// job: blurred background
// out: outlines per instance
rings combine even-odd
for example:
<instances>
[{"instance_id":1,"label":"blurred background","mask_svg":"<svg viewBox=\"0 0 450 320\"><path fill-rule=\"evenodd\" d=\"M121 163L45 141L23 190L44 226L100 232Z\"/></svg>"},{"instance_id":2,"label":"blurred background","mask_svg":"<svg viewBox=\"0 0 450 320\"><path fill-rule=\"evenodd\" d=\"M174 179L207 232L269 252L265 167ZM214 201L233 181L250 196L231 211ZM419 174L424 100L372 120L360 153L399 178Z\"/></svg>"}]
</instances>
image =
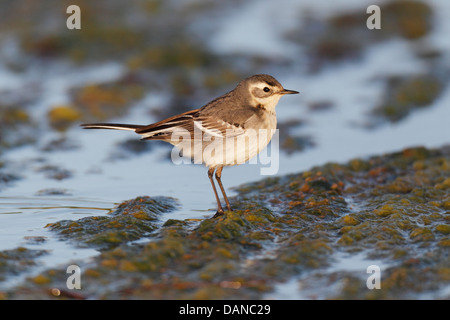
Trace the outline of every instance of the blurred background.
<instances>
[{"instance_id":1,"label":"blurred background","mask_svg":"<svg viewBox=\"0 0 450 320\"><path fill-rule=\"evenodd\" d=\"M132 0L62 1L2 0L0 4L0 251L20 246L52 250L41 262L42 267L94 255L96 250L75 248L54 238L44 227L51 222L107 213L116 203L142 195L163 195L178 198L181 205L169 218L203 218L213 213L214 203L205 168L193 165L175 166L170 160L171 147L157 143L142 143L134 133L80 130L79 123L103 121L146 124L198 107L233 88L241 79L257 73L271 73L286 88L301 91L300 95L284 98L277 107L280 146L279 175L301 171L330 161L343 162L356 157L365 157L413 146L440 147L450 142L450 94L448 86L450 41L450 2L442 0L424 1L402 1L354 0L322 1L292 0L268 1ZM224 171L224 185L229 188L261 178L259 165L245 165ZM66 8L73 3L81 8L81 30L68 30ZM366 25L368 6L374 4L381 8L381 29L369 30Z\"/></svg>"}]
</instances>

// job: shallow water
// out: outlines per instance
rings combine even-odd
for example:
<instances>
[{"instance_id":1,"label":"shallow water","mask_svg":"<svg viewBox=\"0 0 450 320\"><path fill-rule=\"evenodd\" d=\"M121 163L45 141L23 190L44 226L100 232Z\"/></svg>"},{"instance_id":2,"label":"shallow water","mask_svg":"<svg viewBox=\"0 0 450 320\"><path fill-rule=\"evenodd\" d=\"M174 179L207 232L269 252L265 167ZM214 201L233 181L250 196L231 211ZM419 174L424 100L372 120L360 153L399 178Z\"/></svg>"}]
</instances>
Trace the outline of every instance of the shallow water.
<instances>
[{"instance_id":1,"label":"shallow water","mask_svg":"<svg viewBox=\"0 0 450 320\"><path fill-rule=\"evenodd\" d=\"M64 266L72 259L86 259L97 254L95 250L77 248L60 240L45 228L47 224L61 220L106 214L121 201L144 195L156 196L161 195L177 198L181 205L179 209L165 215L163 219L191 219L210 217L215 211L214 199L205 168L198 165L174 165L168 157L171 147L156 146L153 151L140 154L128 154L121 152L117 158L117 144L128 139L140 139L135 133L103 130L81 130L76 124L64 133L39 129L38 143L13 149L1 154L7 170L21 178L9 183L0 190L0 250L11 249L20 246L50 250L49 254L38 258L38 266L29 272L36 273L47 267ZM422 72L427 66L411 52L411 46L403 40L396 39L371 46L360 61L331 66L316 74L303 74L301 65L294 73L284 69L278 74L262 67L260 72L271 72L286 88L300 91L302 95L283 97L277 109L279 122L294 119L304 119L307 124L295 129L295 133L313 136L315 147L289 155L283 150L280 154L278 175L302 171L329 162L344 162L356 157L363 157L394 151L413 146L438 147L450 142L450 107L450 90L449 86L431 107L415 111L400 123L388 124L369 130L364 127L370 109L383 93L382 83L376 78L392 74L412 74ZM284 22L277 28L271 28L268 33L262 23L278 3L254 1L239 10L228 10L225 17L217 25L210 41L211 48L220 53L238 53L253 54L257 52L278 56L297 54L301 60L301 47L278 40L298 19L292 12L308 7L325 13L325 3L311 4L307 1L284 1L285 14L279 12L273 19ZM31 68L22 78L0 67L0 83L3 89L18 90L24 85L39 83L40 96L31 109L33 115L45 122L48 105L68 102L68 91L71 87L90 82L110 81L121 76L124 71L123 67L115 63L96 64L80 68L69 63L62 62L51 66ZM450 29L450 5L444 1L432 1L438 13L437 27L428 39L434 47L442 49L445 56L449 56L447 36ZM223 179L229 198L236 194L231 187L263 178L260 174L260 165L246 165L224 169ZM109 122L138 123L155 121L148 111L157 107L167 98L162 94L143 97L128 115ZM312 298L302 294L298 296L298 278L279 286L268 298ZM334 266L335 270L353 271L368 264L359 256L342 256ZM77 147L69 150L42 151L42 146L64 135ZM42 168L46 164L70 171L70 178L59 180L48 178ZM317 101L332 101L333 109L313 112L306 106ZM235 32L242 29L254 35L257 29L262 36L252 36L252 41L240 41ZM22 278L18 277L1 283L0 288L17 284ZM361 6L360 1L345 1L345 9ZM56 190L63 194L50 195L44 190ZM441 68L450 68L448 58ZM327 8L331 13L344 8ZM287 10L291 5L297 9ZM43 241L32 241L39 238Z\"/></svg>"}]
</instances>

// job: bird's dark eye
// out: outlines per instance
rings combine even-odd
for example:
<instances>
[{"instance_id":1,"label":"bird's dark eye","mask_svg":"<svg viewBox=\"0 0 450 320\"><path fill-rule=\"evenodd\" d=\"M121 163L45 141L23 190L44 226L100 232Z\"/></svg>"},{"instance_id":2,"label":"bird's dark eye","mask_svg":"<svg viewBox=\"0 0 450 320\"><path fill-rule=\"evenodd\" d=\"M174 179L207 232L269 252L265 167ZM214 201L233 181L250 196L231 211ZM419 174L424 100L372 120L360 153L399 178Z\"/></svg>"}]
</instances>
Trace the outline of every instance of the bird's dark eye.
<instances>
[{"instance_id":1,"label":"bird's dark eye","mask_svg":"<svg viewBox=\"0 0 450 320\"><path fill-rule=\"evenodd\" d=\"M270 88L266 87L264 87L263 91L265 92L269 92L270 90Z\"/></svg>"}]
</instances>

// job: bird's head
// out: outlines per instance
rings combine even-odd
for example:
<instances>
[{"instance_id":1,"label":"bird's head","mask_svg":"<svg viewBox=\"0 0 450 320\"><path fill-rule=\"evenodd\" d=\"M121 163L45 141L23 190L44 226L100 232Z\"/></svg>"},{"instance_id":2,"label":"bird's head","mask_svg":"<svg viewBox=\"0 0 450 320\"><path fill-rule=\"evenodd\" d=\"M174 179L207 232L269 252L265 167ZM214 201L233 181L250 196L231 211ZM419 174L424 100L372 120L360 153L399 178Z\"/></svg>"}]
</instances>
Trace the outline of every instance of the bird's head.
<instances>
[{"instance_id":1,"label":"bird's head","mask_svg":"<svg viewBox=\"0 0 450 320\"><path fill-rule=\"evenodd\" d=\"M243 87L244 94L248 95L249 99L248 99L252 106L262 108L273 112L279 100L283 95L288 94L298 94L299 92L291 90L284 89L282 85L273 77L269 75L263 74L258 74L242 80L238 87Z\"/></svg>"}]
</instances>

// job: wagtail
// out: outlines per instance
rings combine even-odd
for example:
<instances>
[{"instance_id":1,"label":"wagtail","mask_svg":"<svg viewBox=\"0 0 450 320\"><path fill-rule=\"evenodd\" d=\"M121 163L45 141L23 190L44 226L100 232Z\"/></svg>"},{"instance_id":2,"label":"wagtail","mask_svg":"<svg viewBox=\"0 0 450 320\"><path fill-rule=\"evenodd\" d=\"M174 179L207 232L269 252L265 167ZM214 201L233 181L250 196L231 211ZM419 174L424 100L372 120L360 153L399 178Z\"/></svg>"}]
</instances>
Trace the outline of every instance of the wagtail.
<instances>
[{"instance_id":1,"label":"wagtail","mask_svg":"<svg viewBox=\"0 0 450 320\"><path fill-rule=\"evenodd\" d=\"M220 216L224 213L213 178L214 174L223 195L228 211L232 210L221 180L222 171L224 166L231 166L245 162L254 157L267 146L276 130L277 123L275 109L280 98L286 94L297 94L297 91L284 89L282 85L272 76L264 74L254 75L239 82L235 89L213 100L199 109L192 110L149 125L120 124L110 123L97 123L81 124L86 129L105 129L130 130L142 135L141 140L161 140L170 143L182 150L184 156L193 158L195 163L202 162L208 167L208 174L217 202L217 211L214 217Z\"/></svg>"}]
</instances>

